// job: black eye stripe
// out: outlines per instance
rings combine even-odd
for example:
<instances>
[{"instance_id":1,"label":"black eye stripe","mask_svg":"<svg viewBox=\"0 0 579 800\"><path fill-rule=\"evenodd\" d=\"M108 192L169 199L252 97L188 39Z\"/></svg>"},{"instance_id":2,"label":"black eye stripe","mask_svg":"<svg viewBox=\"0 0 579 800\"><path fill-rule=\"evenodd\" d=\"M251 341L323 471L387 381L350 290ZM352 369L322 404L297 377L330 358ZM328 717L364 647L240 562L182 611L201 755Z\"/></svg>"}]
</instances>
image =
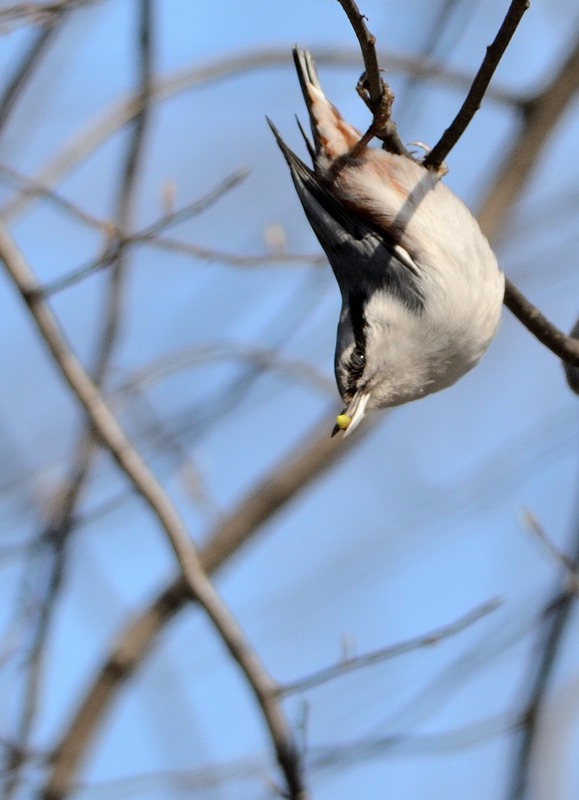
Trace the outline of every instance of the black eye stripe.
<instances>
[{"instance_id":1,"label":"black eye stripe","mask_svg":"<svg viewBox=\"0 0 579 800\"><path fill-rule=\"evenodd\" d=\"M365 294L361 293L350 294L348 299L349 303L350 316L354 338L354 347L349 357L346 368L348 377L347 386L348 392L352 394L356 391L358 383L363 375L366 364L365 356L366 342L366 332L365 309L367 302L367 298Z\"/></svg>"}]
</instances>

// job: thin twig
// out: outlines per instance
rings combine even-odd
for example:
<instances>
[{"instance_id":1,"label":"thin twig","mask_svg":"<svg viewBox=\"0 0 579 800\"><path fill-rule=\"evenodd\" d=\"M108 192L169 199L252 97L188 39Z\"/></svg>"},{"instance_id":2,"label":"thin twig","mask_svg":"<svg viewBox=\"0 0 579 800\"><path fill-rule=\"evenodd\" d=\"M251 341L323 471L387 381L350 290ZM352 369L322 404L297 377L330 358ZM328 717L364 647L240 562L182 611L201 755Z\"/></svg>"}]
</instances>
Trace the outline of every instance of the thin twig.
<instances>
[{"instance_id":1,"label":"thin twig","mask_svg":"<svg viewBox=\"0 0 579 800\"><path fill-rule=\"evenodd\" d=\"M259 255L245 255L218 250L166 237L156 237L145 242L150 246L171 252L187 255L197 260L227 264L233 266L247 268L268 268L275 264L292 265L327 266L327 258L323 252L307 254L291 253L266 253ZM134 243L139 244L140 240Z\"/></svg>"},{"instance_id":2,"label":"thin twig","mask_svg":"<svg viewBox=\"0 0 579 800\"><path fill-rule=\"evenodd\" d=\"M33 637L28 666L23 711L19 727L19 750L24 753L36 714L38 690L46 641L51 625L53 614L63 581L70 535L73 529L73 513L90 473L96 442L91 424L81 434L74 453L70 477L55 504L56 509L52 519L40 540L50 556L50 562L45 563L46 587ZM125 230L129 225L148 115L148 97L152 77L151 60L151 27L150 0L137 0L140 23L137 27L137 43L139 86L143 99L141 112L135 119L120 184L117 217L120 230ZM108 295L105 299L102 332L97 350L94 380L97 387L104 381L119 325L124 265L124 253L120 248L110 278ZM6 796L10 797L17 784L18 769L16 764L11 764L10 781L6 788Z\"/></svg>"},{"instance_id":3,"label":"thin twig","mask_svg":"<svg viewBox=\"0 0 579 800\"><path fill-rule=\"evenodd\" d=\"M366 18L359 10L354 0L338 0L347 16L359 43L365 67L365 77L371 108L377 109L382 101L383 89L383 82L380 74L380 70L375 48L376 38L370 32L366 24Z\"/></svg>"},{"instance_id":4,"label":"thin twig","mask_svg":"<svg viewBox=\"0 0 579 800\"><path fill-rule=\"evenodd\" d=\"M129 623L117 637L95 680L88 688L50 759L52 767L46 786L45 800L63 797L70 787L81 762L97 731L98 727L121 688L147 656L158 636L168 623L191 599L185 580L181 575L170 583L145 610ZM276 467L268 468L266 476L254 488L206 538L206 543L200 551L201 562L206 572L212 575L248 542L268 520L296 497L300 491L330 469L361 441L375 426L369 419L367 424L358 436L343 440L330 437L326 421L312 429Z\"/></svg>"},{"instance_id":5,"label":"thin twig","mask_svg":"<svg viewBox=\"0 0 579 800\"><path fill-rule=\"evenodd\" d=\"M119 188L116 217L117 227L121 241L129 232L131 226L136 192L136 186L144 153L145 136L148 125L153 72L152 65L152 13L151 0L138 0L139 17L137 51L138 55L139 92L138 90L140 112L135 117ZM108 296L104 308L105 315L101 337L97 349L93 374L96 384L100 385L104 378L115 342L120 322L121 306L126 267L126 255L122 243L116 250L110 273Z\"/></svg>"},{"instance_id":6,"label":"thin twig","mask_svg":"<svg viewBox=\"0 0 579 800\"><path fill-rule=\"evenodd\" d=\"M328 682L352 671L364 668L407 653L434 645L447 638L452 637L493 611L500 605L500 601L495 599L481 605L452 623L437 629L429 633L398 644L382 648L364 655L355 657L319 671L297 681L281 686L278 691L281 696L299 693Z\"/></svg>"},{"instance_id":7,"label":"thin twig","mask_svg":"<svg viewBox=\"0 0 579 800\"><path fill-rule=\"evenodd\" d=\"M515 744L516 750L508 796L509 800L526 800L530 795L529 788L531 764L542 710L557 662L557 659L570 618L576 596L570 591L562 591L558 580L550 599L546 604L546 611L536 648L529 662L530 679L525 683L528 687L521 717L519 737ZM575 575L579 570L579 518L575 523L574 543L570 566Z\"/></svg>"},{"instance_id":8,"label":"thin twig","mask_svg":"<svg viewBox=\"0 0 579 800\"><path fill-rule=\"evenodd\" d=\"M69 349L49 309L39 296L36 281L31 271L6 231L0 228L0 255L14 284L27 304L41 336L49 349L64 379L83 408L100 440L156 518L164 531L180 566L189 593L202 606L228 650L241 669L262 710L287 787L289 797L296 800L307 797L302 780L298 753L292 739L288 725L275 693L275 684L247 642L238 625L206 576L195 545L167 495L131 444L106 405L95 384ZM52 785L44 797L53 799L63 797L61 788Z\"/></svg>"},{"instance_id":9,"label":"thin twig","mask_svg":"<svg viewBox=\"0 0 579 800\"><path fill-rule=\"evenodd\" d=\"M287 48L274 48L255 51L208 63L204 66L189 68L154 82L150 99L150 103L160 103L181 93L252 71L293 64ZM106 112L91 122L80 132L63 146L60 152L41 168L35 181L49 188L55 185L78 163L110 137L130 122L140 111L139 96L134 94L115 104ZM407 72L422 78L467 88L471 80L462 72L452 70L432 60L386 52L381 58L387 63L391 71ZM359 63L359 52L344 48L316 48L316 62L341 68L354 66ZM36 199L36 192L24 192L18 197L0 206L0 216L6 220L21 212ZM524 99L517 94L501 88L490 89L488 96L497 102L519 108Z\"/></svg>"},{"instance_id":10,"label":"thin twig","mask_svg":"<svg viewBox=\"0 0 579 800\"><path fill-rule=\"evenodd\" d=\"M560 551L548 535L535 515L527 509L523 515L523 521L528 530L534 534L545 549L553 561L564 572L564 590L579 595L579 571L576 569L572 559L564 552Z\"/></svg>"},{"instance_id":11,"label":"thin twig","mask_svg":"<svg viewBox=\"0 0 579 800\"><path fill-rule=\"evenodd\" d=\"M129 396L181 371L211 363L230 360L246 362L257 367L261 370L270 370L285 374L293 380L300 381L325 393L335 393L335 383L311 364L302 359L284 357L277 348L267 348L241 344L237 342L214 342L208 341L201 345L184 348L166 354L140 369L115 389L115 397Z\"/></svg>"},{"instance_id":12,"label":"thin twig","mask_svg":"<svg viewBox=\"0 0 579 800\"><path fill-rule=\"evenodd\" d=\"M38 30L35 37L28 48L3 92L0 98L0 134L2 133L14 106L47 49L67 16L66 9L61 9L54 14L49 22Z\"/></svg>"},{"instance_id":13,"label":"thin twig","mask_svg":"<svg viewBox=\"0 0 579 800\"><path fill-rule=\"evenodd\" d=\"M27 196L33 196L45 198L82 222L102 233L108 231L113 223L98 218L84 210L78 205L54 190L25 175L7 164L0 164L0 172L9 180L20 185L19 192L25 192Z\"/></svg>"},{"instance_id":14,"label":"thin twig","mask_svg":"<svg viewBox=\"0 0 579 800\"><path fill-rule=\"evenodd\" d=\"M368 145L372 138L376 137L382 140L384 148L390 152L411 157L398 134L396 126L391 116L394 99L394 95L387 83L382 79L375 47L376 40L367 27L366 18L360 11L354 0L338 0L349 20L359 43L366 71L358 83L357 91L372 113L373 118L371 124L360 140L354 147L351 152L353 158Z\"/></svg>"},{"instance_id":15,"label":"thin twig","mask_svg":"<svg viewBox=\"0 0 579 800\"><path fill-rule=\"evenodd\" d=\"M182 208L163 216L158 220L140 231L133 234L127 232L122 233L121 218L116 226L109 225L110 240L101 256L42 287L40 291L46 297L70 287L87 277L108 267L117 261L120 255L130 247L138 244L151 242L156 235L162 231L208 209L216 202L245 178L248 172L244 170L238 170L219 184L206 195Z\"/></svg>"},{"instance_id":16,"label":"thin twig","mask_svg":"<svg viewBox=\"0 0 579 800\"><path fill-rule=\"evenodd\" d=\"M489 239L496 239L506 224L515 199L519 196L533 172L533 167L538 161L541 151L564 112L575 97L579 84L579 41L577 41L567 57L548 84L534 97L525 104L521 128L518 134L512 138L512 145L505 154L489 191L483 201L477 216L481 228ZM579 342L572 336L567 336L546 319L542 313L531 304L511 282L506 281L505 304L534 336L569 365L578 365Z\"/></svg>"},{"instance_id":17,"label":"thin twig","mask_svg":"<svg viewBox=\"0 0 579 800\"><path fill-rule=\"evenodd\" d=\"M529 0L513 0L503 22L493 42L488 48L484 59L475 77L470 90L453 122L445 131L438 143L434 146L423 162L424 166L432 170L437 171L462 135L480 107L481 103L491 79L523 16L530 4Z\"/></svg>"}]
</instances>

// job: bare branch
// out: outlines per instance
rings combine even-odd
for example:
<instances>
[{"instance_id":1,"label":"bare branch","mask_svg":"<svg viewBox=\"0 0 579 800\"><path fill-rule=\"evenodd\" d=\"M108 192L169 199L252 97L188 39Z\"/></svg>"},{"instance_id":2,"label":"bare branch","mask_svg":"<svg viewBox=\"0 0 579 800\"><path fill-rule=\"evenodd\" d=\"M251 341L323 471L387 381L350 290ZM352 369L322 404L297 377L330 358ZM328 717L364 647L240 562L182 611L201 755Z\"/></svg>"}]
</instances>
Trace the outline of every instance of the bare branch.
<instances>
[{"instance_id":1,"label":"bare branch","mask_svg":"<svg viewBox=\"0 0 579 800\"><path fill-rule=\"evenodd\" d=\"M523 16L530 4L529 0L512 0L506 16L493 42L488 48L484 59L474 80L471 88L457 115L439 141L425 158L423 164L429 169L437 171L462 135L480 107L481 103L491 79Z\"/></svg>"},{"instance_id":2,"label":"bare branch","mask_svg":"<svg viewBox=\"0 0 579 800\"><path fill-rule=\"evenodd\" d=\"M527 528L534 534L545 549L555 564L564 571L564 590L579 596L579 572L575 567L571 558L567 555L559 550L549 537L541 524L535 515L531 512L527 510L523 516L523 520Z\"/></svg>"},{"instance_id":3,"label":"bare branch","mask_svg":"<svg viewBox=\"0 0 579 800\"><path fill-rule=\"evenodd\" d=\"M398 644L382 648L367 654L345 660L334 666L323 669L307 677L280 687L279 694L284 696L291 694L299 693L320 685L355 670L361 669L418 649L429 647L457 634L477 621L495 610L501 603L495 599L481 605L452 623L437 629L427 634Z\"/></svg>"},{"instance_id":4,"label":"bare branch","mask_svg":"<svg viewBox=\"0 0 579 800\"><path fill-rule=\"evenodd\" d=\"M160 103L180 93L250 71L269 68L277 65L294 66L288 48L274 48L239 55L184 70L154 82L150 99L151 103ZM139 95L130 95L91 123L64 146L61 151L44 166L34 180L47 188L54 186L65 174L109 137L131 121L140 109ZM430 59L387 53L380 58L388 63L389 69L409 73L416 76L466 88L470 83L470 78L462 72L451 70ZM344 68L359 64L359 52L341 48L316 48L316 62ZM18 197L0 207L0 216L7 219L21 212L37 196L35 191L23 193ZM495 101L518 107L523 99L505 89L491 88L489 94Z\"/></svg>"},{"instance_id":5,"label":"bare branch","mask_svg":"<svg viewBox=\"0 0 579 800\"><path fill-rule=\"evenodd\" d=\"M365 77L371 108L377 109L382 101L383 85L375 47L376 39L370 32L366 24L366 18L359 10L354 0L338 0L345 12L358 40L362 54L366 72Z\"/></svg>"},{"instance_id":6,"label":"bare branch","mask_svg":"<svg viewBox=\"0 0 579 800\"><path fill-rule=\"evenodd\" d=\"M39 197L46 198L54 204L87 225L102 232L107 232L112 226L111 222L99 219L93 215L87 212L79 206L66 198L63 195L25 175L6 164L0 164L0 172L9 180L21 186L19 192L23 191L28 197Z\"/></svg>"},{"instance_id":7,"label":"bare branch","mask_svg":"<svg viewBox=\"0 0 579 800\"><path fill-rule=\"evenodd\" d=\"M496 238L506 224L512 205L533 172L533 167L538 161L542 149L565 110L572 101L579 86L579 45L578 41L549 84L525 104L521 129L506 154L489 191L477 215L481 228L490 240ZM573 335L568 337L545 318L522 294L511 282L507 281L504 303L534 336L569 365L578 365L579 345Z\"/></svg>"},{"instance_id":8,"label":"bare branch","mask_svg":"<svg viewBox=\"0 0 579 800\"><path fill-rule=\"evenodd\" d=\"M535 337L539 341L565 362L574 366L579 366L579 340L567 336L553 325L542 313L527 300L511 281L506 279L504 303L511 311Z\"/></svg>"},{"instance_id":9,"label":"bare branch","mask_svg":"<svg viewBox=\"0 0 579 800\"><path fill-rule=\"evenodd\" d=\"M199 199L178 210L165 215L154 223L134 234L122 231L120 224L115 225L109 224L109 235L110 241L103 254L98 258L43 287L40 291L46 297L73 285L94 273L108 267L117 261L120 255L129 247L136 244L151 242L156 234L166 229L208 209L216 202L245 178L248 172L244 170L238 170L219 184L206 195Z\"/></svg>"},{"instance_id":10,"label":"bare branch","mask_svg":"<svg viewBox=\"0 0 579 800\"><path fill-rule=\"evenodd\" d=\"M96 433L119 467L141 496L164 530L180 567L189 592L204 609L227 648L243 672L258 702L269 730L277 758L285 778L289 795L294 800L300 800L306 797L297 750L292 740L289 727L275 694L275 685L249 646L236 622L207 578L195 546L175 509L164 491L128 440L106 405L96 386L68 347L49 309L40 298L34 276L6 231L0 228L0 255L14 284L27 304L38 329L70 389L84 409ZM51 786L49 798L63 797L60 788Z\"/></svg>"},{"instance_id":11,"label":"bare branch","mask_svg":"<svg viewBox=\"0 0 579 800\"><path fill-rule=\"evenodd\" d=\"M391 117L394 95L389 86L381 77L375 46L376 40L367 28L365 16L360 12L354 0L337 0L344 10L357 37L360 47L365 67L365 72L358 84L357 91L372 112L373 118L371 125L351 151L351 155L355 157L374 137L381 139L385 149L391 152L411 157L400 138L395 124Z\"/></svg>"},{"instance_id":12,"label":"bare branch","mask_svg":"<svg viewBox=\"0 0 579 800\"><path fill-rule=\"evenodd\" d=\"M165 588L145 611L132 621L118 637L92 685L88 689L78 708L51 757L52 771L47 784L46 799L63 797L70 786L80 762L91 742L102 719L124 683L135 671L150 651L158 635L172 618L192 599L182 576L178 577ZM329 428L326 421L307 433L303 440L274 468L268 469L267 474L255 487L208 536L200 553L201 563L208 574L213 574L248 542L265 523L295 497L301 490L330 469L361 441L373 428L372 420L368 420L368 424L354 437L339 440L329 436ZM59 794L54 794L54 787L59 787Z\"/></svg>"},{"instance_id":13,"label":"bare branch","mask_svg":"<svg viewBox=\"0 0 579 800\"><path fill-rule=\"evenodd\" d=\"M529 686L523 706L520 724L520 732L515 743L516 751L508 796L509 800L524 800L529 797L530 768L542 710L573 608L576 595L569 591L561 592L560 581L557 581L550 599L546 605L546 610L535 650L529 661L529 680L524 684ZM579 572L579 521L575 520L574 551L568 565L574 575Z\"/></svg>"},{"instance_id":14,"label":"bare branch","mask_svg":"<svg viewBox=\"0 0 579 800\"><path fill-rule=\"evenodd\" d=\"M273 370L305 383L325 393L335 392L335 386L329 378L321 374L312 364L300 359L285 357L275 348L265 348L231 342L208 342L201 345L170 352L142 368L125 380L115 391L115 397L129 396L136 390L142 390L155 383L182 370L214 362L226 360L240 360L254 365L263 370Z\"/></svg>"},{"instance_id":15,"label":"bare branch","mask_svg":"<svg viewBox=\"0 0 579 800\"><path fill-rule=\"evenodd\" d=\"M0 134L2 133L11 112L19 97L60 27L67 17L66 10L60 9L52 15L50 21L39 30L25 53L23 58L12 76L0 98Z\"/></svg>"},{"instance_id":16,"label":"bare branch","mask_svg":"<svg viewBox=\"0 0 579 800\"><path fill-rule=\"evenodd\" d=\"M298 254L273 252L259 255L248 255L226 252L166 237L156 237L145 242L151 246L167 251L188 255L197 260L227 264L233 266L247 268L268 268L275 264L281 264L286 265L290 264L316 266L327 266L327 258L324 253ZM134 244L139 244L141 240L135 240Z\"/></svg>"}]
</instances>

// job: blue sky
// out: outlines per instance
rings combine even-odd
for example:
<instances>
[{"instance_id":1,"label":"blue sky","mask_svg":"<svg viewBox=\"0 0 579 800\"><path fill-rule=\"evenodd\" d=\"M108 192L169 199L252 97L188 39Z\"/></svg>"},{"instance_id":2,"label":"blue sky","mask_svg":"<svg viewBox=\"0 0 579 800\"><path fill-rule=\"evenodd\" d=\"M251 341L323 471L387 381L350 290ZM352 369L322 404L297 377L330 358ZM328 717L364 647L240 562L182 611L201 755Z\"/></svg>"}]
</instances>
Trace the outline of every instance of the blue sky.
<instances>
[{"instance_id":1,"label":"blue sky","mask_svg":"<svg viewBox=\"0 0 579 800\"><path fill-rule=\"evenodd\" d=\"M286 701L287 712L313 765L323 748L343 746L353 759L310 770L314 798L504 798L513 741L507 730L521 696L538 616L559 576L558 568L523 525L520 514L529 509L561 550L571 540L577 507L577 398L568 391L560 364L505 310L499 334L481 364L452 389L389 413L347 458L285 508L220 573L216 584L274 677L287 683L338 661L344 651L361 653L429 632L497 596L500 608L454 638L339 679ZM339 296L329 269L312 263L241 267L140 246L131 251L121 330L107 381L110 393L161 358L218 344L229 358L202 360L150 382L138 396L115 405L126 428L166 487L198 542L293 447L327 423L329 433L340 402L331 378ZM135 212L135 230L151 223L162 213L163 185L174 184L177 207L202 197L239 168L250 171L245 181L209 209L169 231L186 242L231 254L266 255L268 230L282 228L288 253L319 254L264 118L270 116L293 147L302 147L293 115L306 116L289 55L293 44L355 52L356 41L337 2L327 0L172 2L156 4L155 72L162 77L277 48L288 61L200 83L153 106ZM277 776L254 700L200 611L186 611L167 628L155 650L113 704L85 763L77 798L134 797L162 800L190 796L183 776L208 765L260 763L247 777L194 790L206 798L269 797L265 775ZM83 498L50 638L32 747L42 752L63 727L114 636L172 575L176 566L161 533L105 456L99 457ZM136 3L98 2L74 14L16 108L0 141L1 163L36 176L61 150L125 99L135 80L132 46ZM2 278L0 347L2 484L18 483L3 494L4 548L37 536L68 465L82 420L6 278ZM577 109L574 105L557 126L496 248L502 268L552 320L567 331L577 318ZM571 800L578 780L577 625L574 619L559 665L538 753L534 800ZM496 85L523 96L542 84L570 47L578 15L570 3L535 0L496 75ZM43 284L95 258L103 244L99 233L44 201L19 210L6 221ZM511 109L489 99L449 158L448 184L475 209L516 129ZM14 689L22 684L27 615L13 613L23 595L33 607L41 580L22 552L1 560L5 650L0 734L10 738L15 726ZM506 10L506 2L456 2L431 56L468 76L475 71ZM116 130L62 176L55 188L101 220L113 214L116 181L127 141L127 130ZM412 84L403 73L389 70L402 137L433 144L461 103L465 90L431 81ZM427 44L439 4L366 1L361 5L382 50L419 55ZM102 318L106 277L102 272L54 296L53 306L75 351L90 364ZM325 92L352 122L364 128L368 114L353 89L362 67L319 65ZM320 382L297 381L283 370L251 374L238 349L277 349L280 358L318 372ZM27 30L5 31L0 66L9 70L26 40ZM155 419L181 441L188 467L155 436ZM378 756L354 758L356 742L392 737ZM11 199L10 183L1 183L0 202Z\"/></svg>"}]
</instances>

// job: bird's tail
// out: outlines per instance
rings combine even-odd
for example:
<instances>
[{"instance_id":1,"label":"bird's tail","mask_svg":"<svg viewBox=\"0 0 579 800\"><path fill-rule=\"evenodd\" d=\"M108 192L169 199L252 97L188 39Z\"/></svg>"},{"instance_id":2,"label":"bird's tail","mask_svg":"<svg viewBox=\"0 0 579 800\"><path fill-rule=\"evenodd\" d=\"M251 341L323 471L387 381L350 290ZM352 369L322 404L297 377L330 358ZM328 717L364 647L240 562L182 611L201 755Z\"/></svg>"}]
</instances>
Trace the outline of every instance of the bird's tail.
<instances>
[{"instance_id":1,"label":"bird's tail","mask_svg":"<svg viewBox=\"0 0 579 800\"><path fill-rule=\"evenodd\" d=\"M314 141L316 157L322 155L331 161L348 152L359 141L361 134L344 120L340 113L328 100L322 90L314 60L309 51L300 49L296 45L293 50L294 61L298 77L308 112Z\"/></svg>"}]
</instances>

